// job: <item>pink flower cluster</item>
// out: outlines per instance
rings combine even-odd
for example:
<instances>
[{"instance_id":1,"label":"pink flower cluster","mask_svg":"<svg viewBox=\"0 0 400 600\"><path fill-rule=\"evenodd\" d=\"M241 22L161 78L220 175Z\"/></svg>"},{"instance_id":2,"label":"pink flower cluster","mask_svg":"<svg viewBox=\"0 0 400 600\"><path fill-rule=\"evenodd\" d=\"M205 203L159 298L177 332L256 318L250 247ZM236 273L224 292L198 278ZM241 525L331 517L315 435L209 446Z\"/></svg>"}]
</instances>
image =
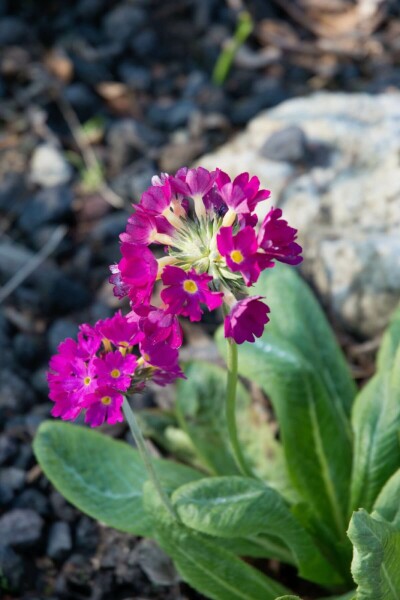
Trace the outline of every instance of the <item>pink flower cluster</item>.
<instances>
[{"instance_id":1,"label":"pink flower cluster","mask_svg":"<svg viewBox=\"0 0 400 600\"><path fill-rule=\"evenodd\" d=\"M146 382L150 378L160 385L165 385L180 377L184 376L178 364L178 348L183 340L180 325L175 317L151 306L147 306L124 317L119 311L112 318L98 321L93 328L87 324L81 326L77 341L68 338L58 347L58 353L51 358L48 379L51 400L55 403L51 415L73 421L82 411L86 411L85 421L95 427L107 422L112 424L123 420L121 409L124 394L142 390Z\"/></svg>"},{"instance_id":2,"label":"pink flower cluster","mask_svg":"<svg viewBox=\"0 0 400 600\"><path fill-rule=\"evenodd\" d=\"M244 172L232 181L227 174L218 169L212 172L200 167L196 169L181 168L174 177L166 174L154 178L151 187L144 193L121 238L121 261L110 267L112 274L110 278L116 297L129 297L131 311L125 316L118 312L112 318L96 322L94 327L86 324L81 326L77 341L68 338L58 347L58 354L52 357L48 377L51 399L54 403L52 415L74 420L81 412L85 412L85 420L93 426L122 421L121 409L124 394L142 390L149 378L161 386L184 376L178 364L178 350L182 343L182 331L177 316L187 317L192 321L200 321L205 306L210 312L223 306L225 315L224 326L225 336L239 344L260 337L268 320L269 309L260 295L248 296L247 291L258 279L263 270L273 267L275 260L294 265L301 262L301 248L295 241L297 232L282 219L282 210L270 207L258 228L257 207L269 198L270 192L260 188L259 180ZM162 284L157 307L151 304L157 281ZM148 246L157 244L160 256L157 260Z\"/></svg>"},{"instance_id":3,"label":"pink flower cluster","mask_svg":"<svg viewBox=\"0 0 400 600\"><path fill-rule=\"evenodd\" d=\"M160 279L163 285L160 295L166 315L183 315L194 321L200 321L204 305L211 311L225 304L225 336L234 339L236 343L251 342L261 335L268 320L269 309L260 296L247 296L247 289L255 283L264 269L273 267L275 260L294 265L301 262L301 247L295 242L297 231L282 218L282 210L271 207L257 230L258 218L255 208L270 197L270 192L260 188L258 177L250 177L248 173L242 173L232 181L228 175L219 169L211 172L201 167L195 169L181 168L174 177L166 174L153 178L152 186L144 193L121 238L122 258L118 265L112 265L110 282L114 285L114 294L118 297L128 296L134 311L149 305L156 281ZM148 247L156 243L166 255L157 260Z\"/></svg>"}]
</instances>

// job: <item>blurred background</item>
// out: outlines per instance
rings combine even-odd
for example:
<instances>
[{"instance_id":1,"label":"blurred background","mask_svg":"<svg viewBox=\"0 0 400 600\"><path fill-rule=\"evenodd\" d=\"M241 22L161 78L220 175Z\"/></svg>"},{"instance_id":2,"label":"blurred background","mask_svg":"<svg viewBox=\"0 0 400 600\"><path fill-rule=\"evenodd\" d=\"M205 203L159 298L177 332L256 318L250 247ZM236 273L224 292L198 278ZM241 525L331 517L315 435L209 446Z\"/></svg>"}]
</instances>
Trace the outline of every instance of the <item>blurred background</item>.
<instances>
[{"instance_id":1,"label":"blurred background","mask_svg":"<svg viewBox=\"0 0 400 600\"><path fill-rule=\"evenodd\" d=\"M78 323L108 317L118 306L108 282L108 265L119 260L119 240L132 206L150 183L152 175L194 164L223 168L234 175L245 169L258 176L299 230L306 257L302 270L324 303L358 379L363 380L373 372L372 358L381 332L400 296L400 1L390 0L73 0L64 3L51 0L0 0L0 596L6 598L158 599L199 598L179 582L170 563L151 542L137 540L102 527L72 508L48 483L35 463L30 443L39 423L50 415L45 375L48 361L62 339L76 335ZM187 331L188 341L210 350L209 326L199 333ZM166 400L151 392L140 401L153 407ZM114 428L111 435L125 436L125 430Z\"/></svg>"}]
</instances>

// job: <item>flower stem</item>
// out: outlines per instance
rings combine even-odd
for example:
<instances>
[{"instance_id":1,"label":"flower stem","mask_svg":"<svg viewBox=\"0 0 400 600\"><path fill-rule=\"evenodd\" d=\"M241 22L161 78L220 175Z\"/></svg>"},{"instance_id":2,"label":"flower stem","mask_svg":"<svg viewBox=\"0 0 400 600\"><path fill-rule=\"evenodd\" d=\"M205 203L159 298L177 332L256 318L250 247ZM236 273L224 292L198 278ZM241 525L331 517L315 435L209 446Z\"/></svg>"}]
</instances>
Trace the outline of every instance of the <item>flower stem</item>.
<instances>
[{"instance_id":1,"label":"flower stem","mask_svg":"<svg viewBox=\"0 0 400 600\"><path fill-rule=\"evenodd\" d=\"M146 469L150 480L156 489L165 508L174 519L178 519L176 513L167 495L160 482L154 467L152 459L149 453L143 436L134 413L131 408L127 399L124 398L122 409L137 447Z\"/></svg>"},{"instance_id":2,"label":"flower stem","mask_svg":"<svg viewBox=\"0 0 400 600\"><path fill-rule=\"evenodd\" d=\"M233 339L227 339L228 347L227 361L228 373L227 383L226 404L226 413L228 432L233 454L238 467L242 474L249 477L255 477L247 464L240 445L237 433L236 418L236 396L238 373L238 357L237 346Z\"/></svg>"}]
</instances>

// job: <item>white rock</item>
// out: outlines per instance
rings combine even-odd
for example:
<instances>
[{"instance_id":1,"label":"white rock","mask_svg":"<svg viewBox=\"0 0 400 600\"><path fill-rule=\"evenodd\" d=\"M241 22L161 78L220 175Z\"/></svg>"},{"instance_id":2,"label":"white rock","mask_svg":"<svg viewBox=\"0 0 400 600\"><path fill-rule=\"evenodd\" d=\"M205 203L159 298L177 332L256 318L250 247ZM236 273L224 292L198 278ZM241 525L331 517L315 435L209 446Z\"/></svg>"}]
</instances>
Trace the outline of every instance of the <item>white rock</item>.
<instances>
[{"instance_id":1,"label":"white rock","mask_svg":"<svg viewBox=\"0 0 400 600\"><path fill-rule=\"evenodd\" d=\"M216 152L201 158L197 163L209 168L220 167L232 176L246 170L260 178L262 186L272 190L272 205L282 207L285 216L291 224L299 229L299 239L303 246L305 259L302 268L338 317L351 329L368 336L381 332L400 298L400 97L397 92L379 95L328 93L319 93L310 97L292 99L271 110L262 113L250 122L246 130ZM300 165L267 160L259 152L271 134L291 126L300 127L307 136L309 153Z\"/></svg>"},{"instance_id":2,"label":"white rock","mask_svg":"<svg viewBox=\"0 0 400 600\"><path fill-rule=\"evenodd\" d=\"M63 184L68 182L72 175L72 171L71 167L62 154L56 147L49 144L42 144L36 148L31 158L30 171L30 178L32 182L45 187L50 187Z\"/></svg>"}]
</instances>

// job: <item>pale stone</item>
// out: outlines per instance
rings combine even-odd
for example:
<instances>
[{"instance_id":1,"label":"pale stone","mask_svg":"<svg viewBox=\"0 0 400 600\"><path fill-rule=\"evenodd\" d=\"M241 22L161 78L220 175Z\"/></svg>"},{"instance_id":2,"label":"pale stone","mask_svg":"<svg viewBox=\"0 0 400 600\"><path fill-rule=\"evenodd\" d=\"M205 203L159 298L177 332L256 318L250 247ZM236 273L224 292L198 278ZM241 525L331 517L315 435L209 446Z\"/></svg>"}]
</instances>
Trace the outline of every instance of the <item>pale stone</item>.
<instances>
[{"instance_id":1,"label":"pale stone","mask_svg":"<svg viewBox=\"0 0 400 600\"><path fill-rule=\"evenodd\" d=\"M31 181L45 187L51 187L64 184L68 182L72 175L72 169L60 151L55 146L48 144L42 144L36 148L31 158L30 171L30 177Z\"/></svg>"},{"instance_id":2,"label":"pale stone","mask_svg":"<svg viewBox=\"0 0 400 600\"><path fill-rule=\"evenodd\" d=\"M198 163L213 170L217 165L233 177L244 170L259 177L262 186L272 190L271 204L282 208L288 221L299 230L299 241L303 245L305 260L301 269L316 287L325 301L346 326L362 334L369 336L379 333L386 324L400 297L400 96L397 92L378 95L330 93L319 93L309 97L292 99L271 110L262 113L250 122L246 130L215 152L199 159ZM298 127L304 132L307 142L307 154L299 164L269 160L261 155L262 148L272 134L292 126ZM261 206L261 216L269 209Z\"/></svg>"}]
</instances>

